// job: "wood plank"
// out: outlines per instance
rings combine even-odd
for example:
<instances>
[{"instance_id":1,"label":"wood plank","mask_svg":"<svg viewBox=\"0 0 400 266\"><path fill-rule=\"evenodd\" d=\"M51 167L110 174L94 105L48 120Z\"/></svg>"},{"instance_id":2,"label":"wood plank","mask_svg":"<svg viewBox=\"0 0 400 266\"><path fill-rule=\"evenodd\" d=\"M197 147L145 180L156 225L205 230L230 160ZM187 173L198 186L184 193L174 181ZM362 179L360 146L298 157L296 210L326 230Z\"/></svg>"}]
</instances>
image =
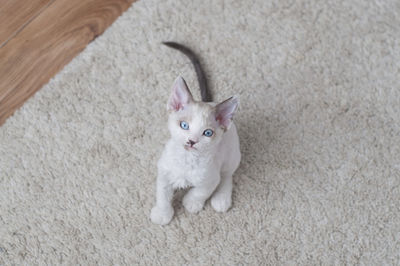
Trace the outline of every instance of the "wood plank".
<instances>
[{"instance_id":1,"label":"wood plank","mask_svg":"<svg viewBox=\"0 0 400 266\"><path fill-rule=\"evenodd\" d=\"M124 11L129 7L134 0L56 0L18 34L10 40L0 50L0 125L33 94L45 84L74 57L85 48L87 44L99 35Z\"/></svg>"},{"instance_id":2,"label":"wood plank","mask_svg":"<svg viewBox=\"0 0 400 266\"><path fill-rule=\"evenodd\" d=\"M55 0L0 0L0 47L4 46L4 44L19 32L25 26L31 21Z\"/></svg>"}]
</instances>

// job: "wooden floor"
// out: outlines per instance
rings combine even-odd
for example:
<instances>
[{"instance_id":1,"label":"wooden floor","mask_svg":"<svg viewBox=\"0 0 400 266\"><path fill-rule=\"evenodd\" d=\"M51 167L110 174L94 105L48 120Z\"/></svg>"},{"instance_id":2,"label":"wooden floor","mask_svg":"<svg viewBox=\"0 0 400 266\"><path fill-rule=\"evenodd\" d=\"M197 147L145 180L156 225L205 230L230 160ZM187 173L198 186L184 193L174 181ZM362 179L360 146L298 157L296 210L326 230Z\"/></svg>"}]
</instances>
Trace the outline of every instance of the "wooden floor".
<instances>
[{"instance_id":1,"label":"wooden floor","mask_svg":"<svg viewBox=\"0 0 400 266\"><path fill-rule=\"evenodd\" d=\"M136 0L0 0L0 125L4 123L7 118L52 77L85 48L88 43L104 32L107 27Z\"/></svg>"}]
</instances>

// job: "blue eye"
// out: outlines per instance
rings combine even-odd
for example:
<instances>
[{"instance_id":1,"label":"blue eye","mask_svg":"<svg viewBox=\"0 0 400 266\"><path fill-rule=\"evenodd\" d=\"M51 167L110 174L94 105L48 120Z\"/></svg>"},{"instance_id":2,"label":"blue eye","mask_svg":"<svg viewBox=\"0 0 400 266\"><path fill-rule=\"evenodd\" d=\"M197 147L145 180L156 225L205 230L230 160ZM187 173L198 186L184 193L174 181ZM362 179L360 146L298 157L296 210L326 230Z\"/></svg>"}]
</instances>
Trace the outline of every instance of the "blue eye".
<instances>
[{"instance_id":1,"label":"blue eye","mask_svg":"<svg viewBox=\"0 0 400 266\"><path fill-rule=\"evenodd\" d=\"M185 130L188 130L189 128L189 124L187 122L183 121L180 122L180 127Z\"/></svg>"},{"instance_id":2,"label":"blue eye","mask_svg":"<svg viewBox=\"0 0 400 266\"><path fill-rule=\"evenodd\" d=\"M213 131L210 129L208 129L204 131L203 135L208 136L206 137L211 137L213 135Z\"/></svg>"}]
</instances>

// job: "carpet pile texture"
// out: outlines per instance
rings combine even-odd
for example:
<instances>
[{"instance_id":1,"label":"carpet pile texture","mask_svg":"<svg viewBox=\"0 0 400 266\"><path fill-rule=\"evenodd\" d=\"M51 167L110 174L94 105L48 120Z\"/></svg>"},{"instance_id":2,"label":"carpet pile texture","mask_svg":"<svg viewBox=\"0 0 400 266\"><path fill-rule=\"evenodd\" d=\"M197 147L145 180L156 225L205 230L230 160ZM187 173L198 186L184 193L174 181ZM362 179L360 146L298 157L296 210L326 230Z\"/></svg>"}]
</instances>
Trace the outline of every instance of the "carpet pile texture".
<instances>
[{"instance_id":1,"label":"carpet pile texture","mask_svg":"<svg viewBox=\"0 0 400 266\"><path fill-rule=\"evenodd\" d=\"M168 1L144 0L136 3L0 127L0 264L132 265L136 264L189 265L265 265L362 264L379 265L400 263L400 3L396 0L380 1L363 0L341 1L292 0L276 1L255 0L251 1L226 0L218 1ZM179 191L174 201L175 216L170 225L163 227L150 223L149 214L155 199L156 162L168 137L166 104L172 83L179 74L183 76L198 100L199 93L194 71L188 59L178 52L161 45L161 41L176 41L187 45L200 54L216 102L239 93L242 105L235 119L241 140L242 162L234 177L233 207L225 214L216 213L209 204L197 215L186 213L180 202L184 191Z\"/></svg>"}]
</instances>

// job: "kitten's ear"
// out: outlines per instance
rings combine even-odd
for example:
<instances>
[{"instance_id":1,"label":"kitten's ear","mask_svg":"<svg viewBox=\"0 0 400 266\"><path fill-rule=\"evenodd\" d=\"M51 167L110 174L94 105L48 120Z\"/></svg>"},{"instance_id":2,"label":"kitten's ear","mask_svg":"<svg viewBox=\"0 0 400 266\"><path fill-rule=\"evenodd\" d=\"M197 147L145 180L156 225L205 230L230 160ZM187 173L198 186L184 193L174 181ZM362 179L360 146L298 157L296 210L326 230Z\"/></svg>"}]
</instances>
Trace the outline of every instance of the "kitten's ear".
<instances>
[{"instance_id":1,"label":"kitten's ear","mask_svg":"<svg viewBox=\"0 0 400 266\"><path fill-rule=\"evenodd\" d=\"M185 81L181 76L178 76L173 85L172 90L168 103L167 108L172 111L177 111L182 109L193 100L191 93L189 90Z\"/></svg>"},{"instance_id":2,"label":"kitten's ear","mask_svg":"<svg viewBox=\"0 0 400 266\"><path fill-rule=\"evenodd\" d=\"M233 116L237 109L239 104L239 98L238 96L234 96L220 103L215 107L216 109L216 119L219 123L222 128L226 130L230 127Z\"/></svg>"}]
</instances>

